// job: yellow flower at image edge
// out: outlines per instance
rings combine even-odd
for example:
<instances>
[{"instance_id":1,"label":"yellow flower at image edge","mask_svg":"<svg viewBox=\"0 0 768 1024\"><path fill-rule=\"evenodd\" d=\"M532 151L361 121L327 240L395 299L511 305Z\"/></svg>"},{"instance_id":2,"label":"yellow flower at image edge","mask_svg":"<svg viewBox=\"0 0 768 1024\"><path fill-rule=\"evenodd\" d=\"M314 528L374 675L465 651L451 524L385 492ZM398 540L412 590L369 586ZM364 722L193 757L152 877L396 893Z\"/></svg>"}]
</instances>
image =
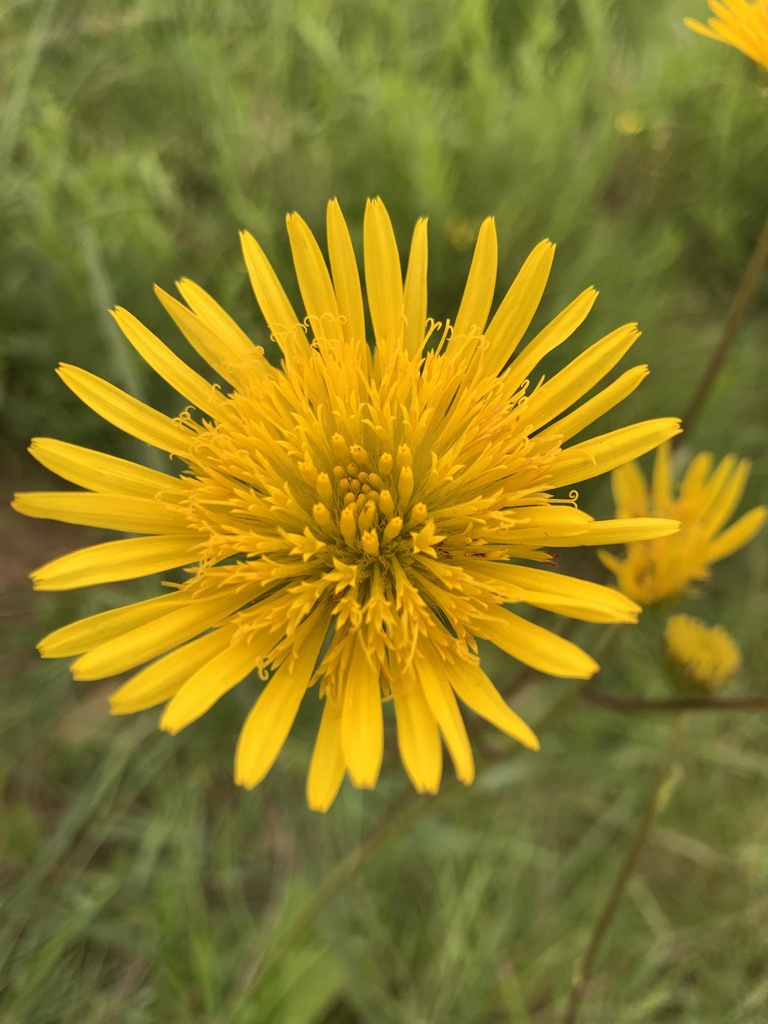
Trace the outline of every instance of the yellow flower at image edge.
<instances>
[{"instance_id":1,"label":"yellow flower at image edge","mask_svg":"<svg viewBox=\"0 0 768 1024\"><path fill-rule=\"evenodd\" d=\"M720 625L711 626L693 617L679 614L669 617L665 630L665 640L668 652L673 662L681 666L690 680L710 692L720 690L742 664L741 650L733 637Z\"/></svg>"},{"instance_id":2,"label":"yellow flower at image edge","mask_svg":"<svg viewBox=\"0 0 768 1024\"><path fill-rule=\"evenodd\" d=\"M656 516L679 519L681 530L674 535L628 545L625 560L605 551L597 552L603 564L615 574L620 590L643 606L684 594L690 583L708 580L710 566L730 555L749 542L764 525L768 512L764 506L755 507L726 527L744 492L750 469L750 461L729 454L716 467L711 453L701 452L692 459L682 479L678 495L674 493L670 445L664 444L656 452L650 492L641 468L633 462L616 469L612 475L612 485L618 517Z\"/></svg>"},{"instance_id":3,"label":"yellow flower at image edge","mask_svg":"<svg viewBox=\"0 0 768 1024\"><path fill-rule=\"evenodd\" d=\"M689 18L684 19L686 26L702 35L728 44L738 49L762 67L768 69L768 0L721 0L709 0L709 7L717 17L708 19L707 26Z\"/></svg>"},{"instance_id":4,"label":"yellow flower at image edge","mask_svg":"<svg viewBox=\"0 0 768 1024\"><path fill-rule=\"evenodd\" d=\"M569 440L632 392L648 373L644 365L630 369L581 405L576 404L622 359L639 334L634 324L618 328L531 391L528 382L539 361L568 339L587 316L597 293L590 287L517 353L545 289L555 249L547 240L537 245L489 322L497 269L497 239L492 218L481 226L462 302L449 330L427 318L427 221L417 222L404 279L392 226L381 201L368 202L364 223L365 284L376 347L367 343L363 293L349 232L336 201L327 206L328 263L301 217L288 216L288 233L306 319L298 318L263 251L248 233L242 235L246 264L258 303L284 361L277 370L210 296L186 279L177 285L184 303L157 289L160 300L189 342L226 384L224 392L196 373L129 313L119 308L113 315L127 338L149 365L195 408L172 420L83 369L62 365L59 375L82 401L118 428L173 455L185 468L179 478L60 441L35 438L30 451L43 465L86 491L17 494L14 507L27 515L145 535L101 544L55 559L32 575L38 590L63 590L187 567L188 579L159 597L95 615L53 632L39 644L44 657L74 657L73 677L91 681L140 668L112 697L112 709L121 715L167 702L160 725L175 734L255 670L265 683L241 731L236 754L235 780L250 788L264 778L281 750L308 687L317 682L324 706L306 786L311 807L327 809L347 773L358 788L376 785L383 756L383 701L393 702L400 758L419 792L438 791L444 741L462 783L474 779L473 757L457 700L530 748L539 746L533 732L509 707L478 664L476 638L485 638L534 669L560 677L588 678L599 666L575 645L504 607L515 602L593 622L635 621L639 607L617 591L520 562L549 563L552 548L628 541L669 534L678 524L651 518L596 522L570 499L555 499L550 492L610 470L679 432L677 419L651 420L568 446Z\"/></svg>"}]
</instances>

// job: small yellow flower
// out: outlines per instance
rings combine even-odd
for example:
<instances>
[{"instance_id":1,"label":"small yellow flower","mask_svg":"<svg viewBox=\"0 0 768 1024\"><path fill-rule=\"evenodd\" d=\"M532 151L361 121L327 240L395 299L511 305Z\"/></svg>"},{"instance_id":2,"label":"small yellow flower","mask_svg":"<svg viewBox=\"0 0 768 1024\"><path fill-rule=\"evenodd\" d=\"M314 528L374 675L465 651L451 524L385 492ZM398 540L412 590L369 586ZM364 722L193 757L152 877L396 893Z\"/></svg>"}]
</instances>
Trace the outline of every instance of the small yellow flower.
<instances>
[{"instance_id":1,"label":"small yellow flower","mask_svg":"<svg viewBox=\"0 0 768 1024\"><path fill-rule=\"evenodd\" d=\"M719 691L740 667L742 663L741 651L735 639L720 625L710 626L698 619L682 614L669 617L665 630L665 640L668 653L673 662L682 667L687 678L711 693Z\"/></svg>"},{"instance_id":2,"label":"small yellow flower","mask_svg":"<svg viewBox=\"0 0 768 1024\"><path fill-rule=\"evenodd\" d=\"M689 18L684 19L686 26L707 37L724 42L738 49L762 67L768 70L768 0L721 0L709 0L709 7L717 17L709 19L707 26Z\"/></svg>"},{"instance_id":3,"label":"small yellow flower","mask_svg":"<svg viewBox=\"0 0 768 1024\"><path fill-rule=\"evenodd\" d=\"M393 702L400 758L418 792L438 791L444 741L462 783L473 781L473 757L456 698L531 749L539 745L532 731L508 706L479 665L476 638L485 638L536 670L564 677L589 678L599 666L574 644L504 607L519 603L593 622L635 621L639 606L617 591L526 564L551 562L551 549L663 536L679 525L659 518L599 522L550 492L596 476L651 449L680 430L677 419L654 419L571 445L570 440L634 390L648 372L644 365L628 370L586 402L578 403L621 360L639 335L634 324L619 327L545 382L534 368L584 322L597 294L590 287L518 352L545 289L555 248L548 240L537 245L489 321L496 282L498 240L490 217L480 229L464 295L450 329L428 318L426 220L417 222L404 278L395 237L383 204L377 199L366 205L363 245L366 292L375 345L368 345L363 292L350 236L337 202L327 206L328 263L303 219L289 215L288 233L306 317L298 317L266 256L249 233L241 239L255 296L284 361L278 370L209 295L186 279L178 285L184 304L158 289L158 297L187 339L223 382L223 389L202 378L126 310L113 316L135 350L194 408L171 420L85 370L62 365L60 377L92 410L128 433L171 454L183 469L178 477L56 440L34 439L31 452L43 465L85 491L18 494L14 507L26 515L145 535L101 544L58 558L32 574L37 589L60 591L187 567L187 580L157 597L87 618L53 632L39 644L43 657L77 657L71 668L75 679L95 680L139 669L111 698L118 715L166 703L160 727L176 734L254 671L265 682L240 734L235 767L236 782L251 788L267 774L284 744L306 692L315 682L325 704L307 781L310 806L327 810L347 773L356 787L373 788L383 759L385 701Z\"/></svg>"},{"instance_id":4,"label":"small yellow flower","mask_svg":"<svg viewBox=\"0 0 768 1024\"><path fill-rule=\"evenodd\" d=\"M750 461L728 455L714 469L712 454L703 451L693 458L683 478L678 495L674 495L670 445L664 444L656 452L650 495L644 475L635 461L612 472L612 486L618 517L661 516L681 520L681 530L673 536L629 544L624 561L605 551L599 551L600 560L616 575L619 588L643 606L685 593L689 583L708 579L710 566L733 553L751 540L763 526L768 510L762 506L753 508L724 530L742 496L750 470Z\"/></svg>"}]
</instances>

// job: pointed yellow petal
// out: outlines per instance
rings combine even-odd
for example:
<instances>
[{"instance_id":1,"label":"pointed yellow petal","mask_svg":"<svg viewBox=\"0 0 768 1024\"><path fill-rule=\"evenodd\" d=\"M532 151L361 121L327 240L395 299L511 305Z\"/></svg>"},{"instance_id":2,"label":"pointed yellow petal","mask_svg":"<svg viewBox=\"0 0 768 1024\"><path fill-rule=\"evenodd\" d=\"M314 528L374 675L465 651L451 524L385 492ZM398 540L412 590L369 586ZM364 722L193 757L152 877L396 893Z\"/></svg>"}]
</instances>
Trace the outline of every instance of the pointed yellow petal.
<instances>
[{"instance_id":1,"label":"pointed yellow petal","mask_svg":"<svg viewBox=\"0 0 768 1024\"><path fill-rule=\"evenodd\" d=\"M619 378L588 401L582 403L572 412L553 423L537 435L537 439L548 437L559 437L561 443L570 439L613 408L631 394L648 375L649 371L647 366L641 365L624 372Z\"/></svg>"},{"instance_id":2,"label":"pointed yellow petal","mask_svg":"<svg viewBox=\"0 0 768 1024\"><path fill-rule=\"evenodd\" d=\"M183 457L188 451L192 434L175 421L132 397L111 384L84 370L67 364L62 364L56 371L64 382L83 402L104 419L129 434L153 446Z\"/></svg>"},{"instance_id":3,"label":"pointed yellow petal","mask_svg":"<svg viewBox=\"0 0 768 1024\"><path fill-rule=\"evenodd\" d=\"M29 450L30 454L42 465L70 483L95 491L152 499L161 491L180 491L184 486L174 477L120 458L51 438L33 438Z\"/></svg>"},{"instance_id":4,"label":"pointed yellow petal","mask_svg":"<svg viewBox=\"0 0 768 1024\"><path fill-rule=\"evenodd\" d=\"M99 613L57 629L39 642L38 649L43 658L66 657L81 654L122 634L138 628L163 615L166 609L171 610L186 602L177 591L158 597Z\"/></svg>"},{"instance_id":5,"label":"pointed yellow petal","mask_svg":"<svg viewBox=\"0 0 768 1024\"><path fill-rule=\"evenodd\" d=\"M530 324L542 298L554 258L555 246L547 239L537 245L526 260L486 330L487 350L482 352L483 373L490 376L498 374L509 360Z\"/></svg>"},{"instance_id":6,"label":"pointed yellow petal","mask_svg":"<svg viewBox=\"0 0 768 1024\"><path fill-rule=\"evenodd\" d=\"M345 689L341 728L342 748L350 777L356 787L371 789L375 787L380 771L383 754L383 718L378 666L372 665L366 655L362 640L358 639L355 643L350 662Z\"/></svg>"},{"instance_id":7,"label":"pointed yellow petal","mask_svg":"<svg viewBox=\"0 0 768 1024\"><path fill-rule=\"evenodd\" d=\"M439 730L436 719L427 702L420 683L416 678L401 678L393 688L394 705L396 714L398 747L404 767L416 791L420 793L438 793L442 771L442 749Z\"/></svg>"},{"instance_id":8,"label":"pointed yellow petal","mask_svg":"<svg viewBox=\"0 0 768 1024\"><path fill-rule=\"evenodd\" d=\"M228 346L226 339L218 335L185 305L156 285L155 294L186 339L199 355L225 380L236 387L240 383L243 366L253 373L267 372L268 366L261 350L255 346L251 346L252 353L249 360L244 359L239 348Z\"/></svg>"},{"instance_id":9,"label":"pointed yellow petal","mask_svg":"<svg viewBox=\"0 0 768 1024\"><path fill-rule=\"evenodd\" d=\"M31 574L35 590L61 591L138 578L190 564L196 560L194 549L197 539L192 533L177 536L142 537L116 541L87 547L50 561Z\"/></svg>"},{"instance_id":10,"label":"pointed yellow petal","mask_svg":"<svg viewBox=\"0 0 768 1024\"><path fill-rule=\"evenodd\" d=\"M201 323L217 338L218 347L237 361L247 364L253 363L255 354L260 360L256 346L228 313L202 288L190 279L183 278L175 283L180 294Z\"/></svg>"},{"instance_id":11,"label":"pointed yellow petal","mask_svg":"<svg viewBox=\"0 0 768 1024\"><path fill-rule=\"evenodd\" d=\"M711 536L715 534L731 517L742 498L750 472L751 464L749 460L745 459L739 461L734 468L732 473L715 500L711 504L703 518L703 524Z\"/></svg>"},{"instance_id":12,"label":"pointed yellow petal","mask_svg":"<svg viewBox=\"0 0 768 1024\"><path fill-rule=\"evenodd\" d=\"M526 418L534 430L544 426L574 404L611 370L626 353L640 334L635 324L628 324L618 329L591 346L563 369L531 394L526 407Z\"/></svg>"},{"instance_id":13,"label":"pointed yellow petal","mask_svg":"<svg viewBox=\"0 0 768 1024\"><path fill-rule=\"evenodd\" d=\"M478 620L473 632L487 639L519 661L541 672L558 677L588 679L600 668L593 659L573 643L503 608L489 608Z\"/></svg>"},{"instance_id":14,"label":"pointed yellow petal","mask_svg":"<svg viewBox=\"0 0 768 1024\"><path fill-rule=\"evenodd\" d=\"M332 200L327 207L327 235L329 255L338 308L343 320L342 325L347 342L364 342L366 337L363 300L358 268L352 243L347 226L337 200Z\"/></svg>"},{"instance_id":15,"label":"pointed yellow petal","mask_svg":"<svg viewBox=\"0 0 768 1024\"><path fill-rule=\"evenodd\" d=\"M404 311L405 319L404 342L405 351L412 356L420 352L423 345L426 329L427 307L427 277L428 255L427 224L426 218L420 218L417 222L413 233L404 289Z\"/></svg>"},{"instance_id":16,"label":"pointed yellow petal","mask_svg":"<svg viewBox=\"0 0 768 1024\"><path fill-rule=\"evenodd\" d=\"M636 622L641 608L636 603L617 591L592 582L537 568L488 560L475 560L475 564L468 567L466 571L480 579L497 581L499 585L499 595L507 602L519 600L518 592L523 591L523 600L532 606L592 622Z\"/></svg>"},{"instance_id":17,"label":"pointed yellow petal","mask_svg":"<svg viewBox=\"0 0 768 1024\"><path fill-rule=\"evenodd\" d=\"M299 215L295 213L287 216L286 220L295 269L304 305L315 337L341 339L343 336L334 288L320 248L308 226Z\"/></svg>"},{"instance_id":18,"label":"pointed yellow petal","mask_svg":"<svg viewBox=\"0 0 768 1024\"><path fill-rule=\"evenodd\" d=\"M345 765L341 743L341 711L326 698L321 721L311 760L307 781L306 793L309 807L313 810L326 812L336 798L345 774Z\"/></svg>"},{"instance_id":19,"label":"pointed yellow petal","mask_svg":"<svg viewBox=\"0 0 768 1024\"><path fill-rule=\"evenodd\" d=\"M311 352L301 324L275 272L263 251L251 234L247 232L241 232L241 241L248 273L255 296L274 339L281 349L289 365L298 360L307 358Z\"/></svg>"},{"instance_id":20,"label":"pointed yellow petal","mask_svg":"<svg viewBox=\"0 0 768 1024\"><path fill-rule=\"evenodd\" d=\"M574 300L531 341L511 364L504 375L507 382L507 394L514 394L531 372L545 356L569 338L587 317L598 295L594 287L589 287Z\"/></svg>"},{"instance_id":21,"label":"pointed yellow petal","mask_svg":"<svg viewBox=\"0 0 768 1024\"><path fill-rule=\"evenodd\" d=\"M664 442L656 451L652 473L651 484L651 491L654 509L657 514L663 514L669 512L672 501L672 483L671 446L668 442Z\"/></svg>"},{"instance_id":22,"label":"pointed yellow petal","mask_svg":"<svg viewBox=\"0 0 768 1024\"><path fill-rule=\"evenodd\" d=\"M225 401L220 394L202 377L190 368L132 314L121 307L116 307L111 313L119 328L131 344L147 363L168 383L180 394L198 408L214 417L218 415Z\"/></svg>"},{"instance_id":23,"label":"pointed yellow petal","mask_svg":"<svg viewBox=\"0 0 768 1024\"><path fill-rule=\"evenodd\" d=\"M706 560L712 564L730 555L753 539L756 534L762 529L768 517L768 509L761 505L744 514L708 545Z\"/></svg>"},{"instance_id":24,"label":"pointed yellow petal","mask_svg":"<svg viewBox=\"0 0 768 1024\"><path fill-rule=\"evenodd\" d=\"M111 712L116 715L128 714L147 709L164 702L175 695L192 673L196 672L230 644L234 630L228 626L197 638L160 658L136 674L115 692L110 698Z\"/></svg>"},{"instance_id":25,"label":"pointed yellow petal","mask_svg":"<svg viewBox=\"0 0 768 1024\"><path fill-rule=\"evenodd\" d=\"M250 789L259 783L271 769L285 742L308 686L329 625L327 609L319 608L296 630L294 656L280 666L265 687L247 717L239 736L235 758L235 783Z\"/></svg>"},{"instance_id":26,"label":"pointed yellow petal","mask_svg":"<svg viewBox=\"0 0 768 1024\"><path fill-rule=\"evenodd\" d=\"M494 219L490 217L483 221L479 232L467 281L458 313L455 320L449 350L453 354L464 354L464 338L482 335L485 328L492 303L495 289L498 259L498 246Z\"/></svg>"},{"instance_id":27,"label":"pointed yellow petal","mask_svg":"<svg viewBox=\"0 0 768 1024\"><path fill-rule=\"evenodd\" d=\"M223 695L236 686L264 660L264 653L261 647L240 643L233 644L230 639L230 644L195 671L184 683L167 706L160 720L160 728L174 735L207 712Z\"/></svg>"},{"instance_id":28,"label":"pointed yellow petal","mask_svg":"<svg viewBox=\"0 0 768 1024\"><path fill-rule=\"evenodd\" d=\"M488 677L479 666L463 662L459 662L450 668L451 683L458 696L469 708L508 735L534 751L540 749L539 741L533 731L509 706Z\"/></svg>"},{"instance_id":29,"label":"pointed yellow petal","mask_svg":"<svg viewBox=\"0 0 768 1024\"><path fill-rule=\"evenodd\" d=\"M33 518L46 519L73 524L133 533L166 534L179 534L186 529L186 520L181 513L155 500L128 496L87 492L55 492L31 492L19 493L14 496L12 506L17 512Z\"/></svg>"},{"instance_id":30,"label":"pointed yellow petal","mask_svg":"<svg viewBox=\"0 0 768 1024\"><path fill-rule=\"evenodd\" d=\"M393 344L401 335L403 328L403 311L404 301L402 275L399 255L392 225L384 205L379 198L367 201L364 219L364 259L366 288L371 319L377 344L382 347Z\"/></svg>"},{"instance_id":31,"label":"pointed yellow petal","mask_svg":"<svg viewBox=\"0 0 768 1024\"><path fill-rule=\"evenodd\" d=\"M414 667L430 710L436 720L444 739L453 763L457 779L465 785L471 784L475 776L474 761L465 726L452 688L447 670L439 651L432 650L429 656L416 657Z\"/></svg>"},{"instance_id":32,"label":"pointed yellow petal","mask_svg":"<svg viewBox=\"0 0 768 1024\"><path fill-rule=\"evenodd\" d=\"M677 418L662 418L630 425L597 437L562 451L547 483L547 488L555 488L589 479L607 472L624 463L636 459L682 431Z\"/></svg>"},{"instance_id":33,"label":"pointed yellow petal","mask_svg":"<svg viewBox=\"0 0 768 1024\"><path fill-rule=\"evenodd\" d=\"M662 538L679 532L681 525L677 520L653 517L639 517L613 520L597 521L590 524L584 534L571 542L569 537L558 546L571 546L625 543Z\"/></svg>"},{"instance_id":34,"label":"pointed yellow petal","mask_svg":"<svg viewBox=\"0 0 768 1024\"><path fill-rule=\"evenodd\" d=\"M684 499L691 499L699 495L704 486L706 481L712 470L714 460L712 454L708 452L700 452L693 457L683 477L680 488L680 496Z\"/></svg>"},{"instance_id":35,"label":"pointed yellow petal","mask_svg":"<svg viewBox=\"0 0 768 1024\"><path fill-rule=\"evenodd\" d=\"M611 476L611 484L617 515L626 518L640 516L647 516L649 510L648 499L648 485L638 462L632 461L615 469Z\"/></svg>"},{"instance_id":36,"label":"pointed yellow petal","mask_svg":"<svg viewBox=\"0 0 768 1024\"><path fill-rule=\"evenodd\" d=\"M224 597L193 601L117 638L97 646L76 660L71 667L72 675L76 680L91 681L118 674L138 666L191 639L206 630L220 625L224 619L248 602L249 596L245 593L235 593Z\"/></svg>"}]
</instances>

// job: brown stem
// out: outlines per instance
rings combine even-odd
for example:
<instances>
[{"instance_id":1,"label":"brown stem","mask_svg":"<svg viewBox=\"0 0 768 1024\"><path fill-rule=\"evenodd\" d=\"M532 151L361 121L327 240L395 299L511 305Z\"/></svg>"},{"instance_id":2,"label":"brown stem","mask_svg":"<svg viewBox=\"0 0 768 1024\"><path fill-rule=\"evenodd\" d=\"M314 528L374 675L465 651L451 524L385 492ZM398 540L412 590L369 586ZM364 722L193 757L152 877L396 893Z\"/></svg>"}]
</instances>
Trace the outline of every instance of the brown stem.
<instances>
[{"instance_id":1,"label":"brown stem","mask_svg":"<svg viewBox=\"0 0 768 1024\"><path fill-rule=\"evenodd\" d=\"M682 418L685 430L689 433L693 424L700 414L723 363L735 340L756 291L768 258L768 218L767 218L747 264L732 301L718 346L716 347Z\"/></svg>"},{"instance_id":2,"label":"brown stem","mask_svg":"<svg viewBox=\"0 0 768 1024\"><path fill-rule=\"evenodd\" d=\"M747 697L721 698L704 696L700 697L684 697L664 699L645 699L613 695L590 682L581 688L581 696L592 703L619 711L628 712L650 711L671 712L685 710L695 710L708 711L768 709L768 697L763 696Z\"/></svg>"},{"instance_id":3,"label":"brown stem","mask_svg":"<svg viewBox=\"0 0 768 1024\"><path fill-rule=\"evenodd\" d=\"M577 1024L580 1010L596 956L623 897L626 886L632 874L658 815L663 810L669 796L674 764L678 753L685 719L681 714L671 729L660 768L657 783L647 807L638 824L632 843L625 856L600 915L594 926L588 946L574 976L568 1002L562 1024Z\"/></svg>"}]
</instances>

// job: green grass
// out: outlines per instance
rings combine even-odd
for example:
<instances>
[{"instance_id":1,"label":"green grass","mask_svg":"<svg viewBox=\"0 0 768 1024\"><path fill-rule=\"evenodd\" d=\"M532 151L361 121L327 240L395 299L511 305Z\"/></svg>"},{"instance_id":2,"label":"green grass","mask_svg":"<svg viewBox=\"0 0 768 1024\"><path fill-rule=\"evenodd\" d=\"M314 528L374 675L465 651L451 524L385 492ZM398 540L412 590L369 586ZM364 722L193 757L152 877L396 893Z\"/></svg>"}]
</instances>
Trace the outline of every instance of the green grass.
<instances>
[{"instance_id":1,"label":"green grass","mask_svg":"<svg viewBox=\"0 0 768 1024\"><path fill-rule=\"evenodd\" d=\"M59 359L77 363L174 413L171 396L114 336L105 306L124 304L176 345L150 287L188 275L215 294L261 343L269 344L248 291L236 230L253 229L287 281L291 264L281 218L294 208L319 228L327 198L337 194L358 238L365 196L382 195L404 243L417 215L430 215L430 314L452 316L468 267L471 233L489 212L498 218L502 286L508 282L533 243L549 235L560 247L541 321L592 282L602 295L569 355L623 321L638 320L645 334L634 351L653 376L610 421L681 413L712 348L765 213L766 88L745 58L685 31L682 15L704 16L704 0L633 4L612 0L416 0L291 0L284 2L173 0L16 0L0 9L0 400L1 462L8 480L41 480L22 451L30 435L53 435L143 459L147 453L102 425L69 395L52 372ZM555 1024L562 1013L572 971L648 794L671 720L623 715L579 704L544 735L543 753L512 756L512 745L478 725L472 731L481 772L469 791L450 784L434 801L412 797L390 740L381 786L369 795L346 788L328 816L309 814L302 791L318 708L307 706L275 770L253 794L234 788L230 768L237 731L256 689L245 684L175 740L154 730L156 715L109 719L106 684L72 684L65 664L38 661L33 644L49 628L141 594L134 584L63 596L31 595L23 574L81 539L81 532L21 521L3 512L0 623L4 627L0 730L0 1022L12 1024L199 1022L218 1024ZM767 716L692 714L672 795L599 957L582 1024L762 1024L768 1014L764 921L768 910ZM767 291L764 281L747 323L686 448L737 452L755 460L745 507L764 499L768 484ZM763 537L718 569L711 590L691 608L730 627L744 647L746 667L736 687L759 693L767 674L768 552ZM626 693L664 693L658 619L647 615L640 627L622 632L604 659L603 685ZM543 680L521 692L514 706L535 721L570 684ZM387 840L347 878L338 874L382 818L404 815ZM589 510L608 510L603 483L582 489ZM630 110L643 121L636 135L617 132L616 117ZM518 670L499 657L488 662L501 685ZM589 552L573 562L597 578L597 564ZM578 637L593 649L600 631L585 626Z\"/></svg>"}]
</instances>

